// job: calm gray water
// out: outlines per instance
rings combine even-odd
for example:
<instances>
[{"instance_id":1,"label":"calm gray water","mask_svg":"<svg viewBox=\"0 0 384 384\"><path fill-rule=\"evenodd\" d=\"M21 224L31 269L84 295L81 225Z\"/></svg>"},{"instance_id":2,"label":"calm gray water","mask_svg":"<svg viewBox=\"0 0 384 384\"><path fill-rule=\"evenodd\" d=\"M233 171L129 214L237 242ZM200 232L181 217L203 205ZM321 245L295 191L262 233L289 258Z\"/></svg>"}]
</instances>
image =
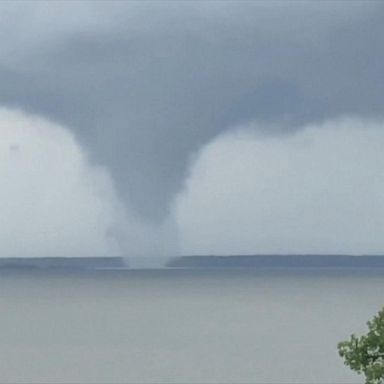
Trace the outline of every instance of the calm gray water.
<instances>
[{"instance_id":1,"label":"calm gray water","mask_svg":"<svg viewBox=\"0 0 384 384\"><path fill-rule=\"evenodd\" d=\"M108 271L73 273L65 273L36 271L2 272L0 276L0 382L71 382L158 383L162 382L193 383L357 383L364 381L348 371L337 354L336 343L351 333L365 331L365 321L373 316L384 303L384 272L369 270L276 270L272 271L240 270L149 270L145 271Z\"/></svg>"}]
</instances>

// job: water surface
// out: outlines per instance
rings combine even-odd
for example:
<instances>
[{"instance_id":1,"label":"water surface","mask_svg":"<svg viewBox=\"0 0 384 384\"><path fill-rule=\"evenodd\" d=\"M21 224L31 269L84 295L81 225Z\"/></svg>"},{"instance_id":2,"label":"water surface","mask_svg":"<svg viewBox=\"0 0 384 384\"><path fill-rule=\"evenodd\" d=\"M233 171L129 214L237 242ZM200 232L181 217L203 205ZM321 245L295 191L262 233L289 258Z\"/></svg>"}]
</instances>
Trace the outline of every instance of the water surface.
<instances>
[{"instance_id":1,"label":"water surface","mask_svg":"<svg viewBox=\"0 0 384 384\"><path fill-rule=\"evenodd\" d=\"M0 276L0 382L10 382L165 383L356 383L364 381L346 368L337 354L336 343L353 333L365 331L365 322L373 316L384 303L384 271L368 269L293 269L175 270L78 271L1 271Z\"/></svg>"}]
</instances>

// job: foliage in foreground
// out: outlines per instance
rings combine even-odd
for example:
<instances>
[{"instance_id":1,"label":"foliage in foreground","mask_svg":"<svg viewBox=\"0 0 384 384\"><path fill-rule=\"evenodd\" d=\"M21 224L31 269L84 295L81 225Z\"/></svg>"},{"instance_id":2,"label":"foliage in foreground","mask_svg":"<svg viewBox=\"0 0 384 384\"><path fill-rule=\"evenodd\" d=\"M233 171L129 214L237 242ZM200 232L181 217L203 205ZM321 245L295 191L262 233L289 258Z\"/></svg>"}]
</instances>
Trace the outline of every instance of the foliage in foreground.
<instances>
[{"instance_id":1,"label":"foliage in foreground","mask_svg":"<svg viewBox=\"0 0 384 384\"><path fill-rule=\"evenodd\" d=\"M366 379L366 384L384 384L384 307L373 319L372 321L367 322L368 328L369 329L368 333L359 337L352 335L348 341L343 341L338 344L338 351L340 356L344 359L344 363L359 374L364 374Z\"/></svg>"}]
</instances>

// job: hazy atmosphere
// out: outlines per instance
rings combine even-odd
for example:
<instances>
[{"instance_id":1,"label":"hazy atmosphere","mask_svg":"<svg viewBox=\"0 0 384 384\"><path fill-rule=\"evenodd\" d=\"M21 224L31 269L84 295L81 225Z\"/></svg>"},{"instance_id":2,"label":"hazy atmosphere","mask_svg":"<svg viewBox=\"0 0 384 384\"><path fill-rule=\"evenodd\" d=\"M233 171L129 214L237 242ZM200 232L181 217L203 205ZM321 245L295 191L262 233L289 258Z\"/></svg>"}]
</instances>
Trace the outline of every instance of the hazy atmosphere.
<instances>
[{"instance_id":1,"label":"hazy atmosphere","mask_svg":"<svg viewBox=\"0 0 384 384\"><path fill-rule=\"evenodd\" d=\"M153 255L247 253L380 253L384 248L381 232L383 212L381 171L383 162L380 152L384 142L382 102L384 95L382 69L383 65L384 5L380 2L284 2L213 1L205 2L86 2L2 1L0 5L0 35L2 39L0 58L0 128L1 132L0 155L1 209L7 210L0 220L1 233L0 256L6 256L45 255Z\"/></svg>"},{"instance_id":2,"label":"hazy atmosphere","mask_svg":"<svg viewBox=\"0 0 384 384\"><path fill-rule=\"evenodd\" d=\"M384 73L384 1L356 0L203 0L173 1L68 0L2 0L0 10L0 383L265 384L363 384L384 384L384 252Z\"/></svg>"}]
</instances>

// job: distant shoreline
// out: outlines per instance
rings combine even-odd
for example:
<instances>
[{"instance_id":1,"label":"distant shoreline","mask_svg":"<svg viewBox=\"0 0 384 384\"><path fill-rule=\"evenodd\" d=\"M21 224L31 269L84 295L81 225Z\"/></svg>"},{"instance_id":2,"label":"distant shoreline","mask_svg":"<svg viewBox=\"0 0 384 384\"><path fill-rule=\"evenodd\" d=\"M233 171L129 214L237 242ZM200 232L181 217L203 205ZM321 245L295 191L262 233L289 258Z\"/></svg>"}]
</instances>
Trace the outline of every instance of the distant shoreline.
<instances>
[{"instance_id":1,"label":"distant shoreline","mask_svg":"<svg viewBox=\"0 0 384 384\"><path fill-rule=\"evenodd\" d=\"M175 258L166 264L168 268L186 267L197 268L210 268L214 267L219 268L384 268L384 255L379 255L375 256L371 255L362 256L342 255L240 255L236 256L187 256Z\"/></svg>"},{"instance_id":2,"label":"distant shoreline","mask_svg":"<svg viewBox=\"0 0 384 384\"><path fill-rule=\"evenodd\" d=\"M384 268L384 255L362 255L358 256L348 255L247 255L225 256L208 255L206 256L184 256L168 258L159 263L159 258L138 257L136 258L124 257L16 257L0 258L0 270L44 270L48 269L63 270L115 270L138 269L206 269L266 268L270 269L287 268L316 268Z\"/></svg>"}]
</instances>

